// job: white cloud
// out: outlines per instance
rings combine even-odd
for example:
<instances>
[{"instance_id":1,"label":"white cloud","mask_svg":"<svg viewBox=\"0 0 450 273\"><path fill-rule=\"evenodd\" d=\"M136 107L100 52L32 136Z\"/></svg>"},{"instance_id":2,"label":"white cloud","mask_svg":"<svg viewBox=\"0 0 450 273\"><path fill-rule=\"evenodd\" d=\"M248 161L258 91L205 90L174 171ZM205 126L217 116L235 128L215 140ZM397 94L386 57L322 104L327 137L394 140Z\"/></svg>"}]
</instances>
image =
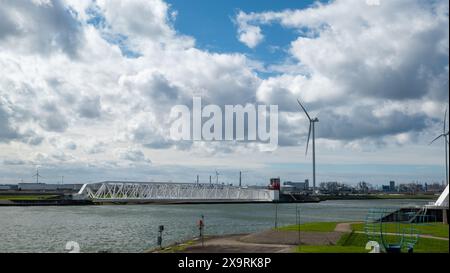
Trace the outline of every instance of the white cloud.
<instances>
[{"instance_id":1,"label":"white cloud","mask_svg":"<svg viewBox=\"0 0 450 273\"><path fill-rule=\"evenodd\" d=\"M259 26L251 25L247 22L249 20L249 16L245 13L241 11L240 11L236 17L236 21L238 28L238 37L239 41L240 41L250 48L254 48L263 41L264 37Z\"/></svg>"},{"instance_id":2,"label":"white cloud","mask_svg":"<svg viewBox=\"0 0 450 273\"><path fill-rule=\"evenodd\" d=\"M100 1L85 3L57 0L46 3L18 2L7 7L1 6L0 13L10 14L0 36L0 96L2 104L0 109L1 127L0 141L4 143L17 142L18 147L37 146L30 149L31 154L24 153L17 156L31 160L53 160L70 161L68 157L58 153L59 149L67 149L81 162L94 165L99 160L124 160L124 157L117 157L111 148L139 146L145 149L167 149L172 147L184 150L191 146L184 143L174 143L168 139L168 115L172 106L181 103L190 105L193 94L202 93L207 103L239 103L243 100L254 100L255 91L260 80L248 65L247 58L240 54L219 54L203 51L193 47L193 39L176 33L168 16L169 9L167 4L161 1ZM48 27L44 36L57 37L59 32L76 31L77 43L69 50L67 41L42 38L39 34L32 33L35 26L28 21L22 28L28 29L15 35L8 34L22 24L21 17L32 15L39 20L46 20ZM105 33L126 36L125 45L139 53L140 58L129 58L115 41L111 41ZM94 17L105 23L95 25L86 23ZM12 46L13 42L30 46ZM230 92L235 92L240 96L229 96ZM54 23L61 15L64 20ZM37 42L40 47L30 47Z\"/></svg>"},{"instance_id":3,"label":"white cloud","mask_svg":"<svg viewBox=\"0 0 450 273\"><path fill-rule=\"evenodd\" d=\"M128 149L125 151L120 152L120 158L128 161L140 163L140 162L147 163L151 163L151 160L147 158L146 157L142 151L137 149Z\"/></svg>"},{"instance_id":4,"label":"white cloud","mask_svg":"<svg viewBox=\"0 0 450 273\"><path fill-rule=\"evenodd\" d=\"M317 3L306 9L276 12L246 13L240 11L236 17L239 35L243 29L266 26L277 23L286 28L294 29L300 34L290 45L290 55L284 67L278 66L277 71L282 73L263 80L257 91L257 99L265 103L280 104L280 109L291 112L298 111L295 99L299 98L307 104L307 108L319 116L321 137L344 140L370 138L377 139L394 135L402 135L401 139L406 141L405 135L414 131L421 131L440 116L448 101L448 50L449 38L447 1L432 1L428 2L399 0L395 1L371 1L369 7L364 1L352 0L336 0L326 4ZM379 120L375 113L383 112L384 121ZM388 104L392 109L381 109ZM385 121L395 121L397 125ZM341 124L335 125L339 119ZM293 143L286 138L287 143Z\"/></svg>"},{"instance_id":5,"label":"white cloud","mask_svg":"<svg viewBox=\"0 0 450 273\"><path fill-rule=\"evenodd\" d=\"M162 0L40 1L19 1L3 1L0 10L0 155L11 159L10 163L65 164L81 169L136 164L158 163L197 164L220 164L240 167L246 163L258 165L268 156L255 157L257 145L239 145L227 143L174 143L169 136L169 109L176 104L190 105L194 94L201 95L204 104L232 105L254 102L280 105L280 144L288 146L302 144L306 131L303 114L298 112L295 99L299 97L307 103L309 109L321 119L318 134L333 146L358 147L362 142L389 137L403 145L415 141L411 135L440 120L443 101L448 100L448 15L443 11L449 4L439 0L424 9L408 1L382 1L379 6L368 7L363 1L334 1L327 4L316 4L309 9L278 12L250 13L239 12L236 21L239 40L251 48L258 46L266 38L263 33L265 25L276 23L299 31L299 37L290 44L290 61L280 66L280 75L263 78L257 74L259 63L239 53L216 53L195 48L195 39L178 33L173 25L177 12ZM387 121L378 125L381 111ZM242 159L249 150L252 157ZM341 120L339 127L332 120Z\"/></svg>"},{"instance_id":6,"label":"white cloud","mask_svg":"<svg viewBox=\"0 0 450 273\"><path fill-rule=\"evenodd\" d=\"M37 53L44 54L50 54L58 52L62 52L73 57L77 56L80 45L83 43L83 30L71 13L60 1L34 1L19 0L15 1L3 1L0 10L0 40L3 50L8 50L13 49L24 54L33 54Z\"/></svg>"}]
</instances>

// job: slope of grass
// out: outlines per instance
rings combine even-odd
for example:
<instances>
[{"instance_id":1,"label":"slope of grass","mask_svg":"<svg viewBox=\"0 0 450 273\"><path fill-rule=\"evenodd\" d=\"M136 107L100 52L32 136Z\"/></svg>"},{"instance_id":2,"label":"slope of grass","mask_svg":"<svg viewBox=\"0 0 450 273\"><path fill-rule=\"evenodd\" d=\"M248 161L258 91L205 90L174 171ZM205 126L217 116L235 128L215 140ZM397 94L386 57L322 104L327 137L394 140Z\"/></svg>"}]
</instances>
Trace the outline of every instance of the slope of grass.
<instances>
[{"instance_id":1,"label":"slope of grass","mask_svg":"<svg viewBox=\"0 0 450 273\"><path fill-rule=\"evenodd\" d=\"M425 238L419 238L418 242L414 248L414 252L419 253L449 253L449 241ZM339 246L346 247L359 248L364 249L366 245L368 240L366 234L356 233L352 233L343 235L338 243ZM387 241L393 242L401 240L399 236L385 236Z\"/></svg>"},{"instance_id":2,"label":"slope of grass","mask_svg":"<svg viewBox=\"0 0 450 273\"><path fill-rule=\"evenodd\" d=\"M424 224L416 224L412 226L414 229L418 230L419 234L424 235L432 235L430 236L449 238L449 226L441 223L428 223ZM390 233L404 233L402 232L408 233L411 228L411 224L401 224L397 225L396 223L383 223L383 232ZM352 224L351 226L354 231L364 231L364 223L359 223L357 224Z\"/></svg>"},{"instance_id":3,"label":"slope of grass","mask_svg":"<svg viewBox=\"0 0 450 273\"><path fill-rule=\"evenodd\" d=\"M341 246L337 245L331 246L305 246L301 245L303 246L298 246L295 250L295 252L300 253L367 253L368 251L361 247L347 246Z\"/></svg>"},{"instance_id":4,"label":"slope of grass","mask_svg":"<svg viewBox=\"0 0 450 273\"><path fill-rule=\"evenodd\" d=\"M55 198L59 196L57 195L0 195L0 200L9 200L13 201L18 200L33 200L31 201L40 200L45 200Z\"/></svg>"},{"instance_id":5,"label":"slope of grass","mask_svg":"<svg viewBox=\"0 0 450 273\"><path fill-rule=\"evenodd\" d=\"M370 251L365 249L368 239L364 233L356 233L352 232L343 235L337 243L336 245L313 246L309 245L303 245L295 248L295 252L304 253L367 253ZM428 238L420 238L414 248L414 253L449 253L449 241L445 240L432 239ZM449 231L448 226L440 223L432 223L428 224L415 225L415 228L419 230L420 234L425 234L440 237L444 237L448 238ZM336 226L337 222L332 222L330 223L312 223L302 224L300 227L302 231L329 232L334 230ZM386 241L392 243L401 241L401 236L389 235L385 237ZM397 225L393 223L386 225L386 232L397 233ZM351 228L355 231L364 231L364 224L353 224ZM298 225L289 226L280 228L277 230L298 230ZM400 228L408 228L410 225L405 224ZM405 248L402 252L406 252Z\"/></svg>"},{"instance_id":6,"label":"slope of grass","mask_svg":"<svg viewBox=\"0 0 450 273\"><path fill-rule=\"evenodd\" d=\"M372 196L374 196L378 199L418 199L433 200L437 200L438 196L434 195L424 194L418 194L414 195L406 194L376 194Z\"/></svg>"}]
</instances>

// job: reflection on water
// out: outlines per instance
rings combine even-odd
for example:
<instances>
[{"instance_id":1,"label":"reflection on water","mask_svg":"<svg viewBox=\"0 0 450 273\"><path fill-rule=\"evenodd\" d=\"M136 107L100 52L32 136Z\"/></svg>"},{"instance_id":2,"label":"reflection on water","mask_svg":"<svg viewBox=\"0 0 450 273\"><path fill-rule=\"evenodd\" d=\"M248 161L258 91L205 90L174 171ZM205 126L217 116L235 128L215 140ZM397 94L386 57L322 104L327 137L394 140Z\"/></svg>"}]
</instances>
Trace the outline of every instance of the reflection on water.
<instances>
[{"instance_id":1,"label":"reflection on water","mask_svg":"<svg viewBox=\"0 0 450 273\"><path fill-rule=\"evenodd\" d=\"M123 206L89 206L47 207L0 207L0 252L65 252L65 246L68 241L74 241L80 244L81 252L111 251L116 252L140 252L156 245L156 238L159 225L165 225L164 240L165 244L183 240L190 238L198 233L196 224L201 214L205 216L206 234L220 234L243 233L258 231L274 227L275 218L275 204L200 204L198 205L155 205ZM348 201L329 201L311 204L298 204L301 216L301 222L330 221L354 221L363 220L369 208L396 208L408 205L423 205L429 201L415 200L350 200ZM278 225L296 224L295 213L296 204L278 204Z\"/></svg>"}]
</instances>

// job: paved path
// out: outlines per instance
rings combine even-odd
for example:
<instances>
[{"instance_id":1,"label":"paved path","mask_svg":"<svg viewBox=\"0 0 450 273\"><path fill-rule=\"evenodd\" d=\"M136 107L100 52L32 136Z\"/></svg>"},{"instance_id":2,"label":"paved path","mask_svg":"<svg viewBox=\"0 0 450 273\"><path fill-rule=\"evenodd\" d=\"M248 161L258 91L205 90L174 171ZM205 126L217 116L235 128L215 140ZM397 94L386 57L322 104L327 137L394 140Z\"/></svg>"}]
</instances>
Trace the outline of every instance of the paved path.
<instances>
[{"instance_id":1,"label":"paved path","mask_svg":"<svg viewBox=\"0 0 450 273\"><path fill-rule=\"evenodd\" d=\"M336 226L335 231L337 232L341 232L348 233L352 232L351 224L355 224L353 223L338 223Z\"/></svg>"},{"instance_id":2,"label":"paved path","mask_svg":"<svg viewBox=\"0 0 450 273\"><path fill-rule=\"evenodd\" d=\"M295 246L286 244L276 244L254 243L244 242L240 241L241 237L245 236L247 235L232 235L228 236L223 236L209 239L205 240L203 246L200 241L191 246L189 246L181 252L186 253L282 253L291 252L291 249Z\"/></svg>"},{"instance_id":3,"label":"paved path","mask_svg":"<svg viewBox=\"0 0 450 273\"><path fill-rule=\"evenodd\" d=\"M282 231L268 230L266 231L249 234L218 236L206 239L205 240L203 246L201 242L197 240L193 245L189 245L179 252L188 253L284 253L293 252L294 248L299 244L299 238L302 245L335 245L342 235L342 232L301 232L299 237L298 231Z\"/></svg>"}]
</instances>

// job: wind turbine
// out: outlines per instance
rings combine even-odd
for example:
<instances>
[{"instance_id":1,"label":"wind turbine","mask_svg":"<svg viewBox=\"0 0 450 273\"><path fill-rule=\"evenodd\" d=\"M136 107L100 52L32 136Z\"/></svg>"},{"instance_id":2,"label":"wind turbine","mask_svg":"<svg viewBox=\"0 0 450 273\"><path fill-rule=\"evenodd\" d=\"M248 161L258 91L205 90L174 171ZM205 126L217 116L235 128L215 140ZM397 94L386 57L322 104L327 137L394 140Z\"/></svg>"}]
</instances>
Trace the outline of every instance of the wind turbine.
<instances>
[{"instance_id":1,"label":"wind turbine","mask_svg":"<svg viewBox=\"0 0 450 273\"><path fill-rule=\"evenodd\" d=\"M242 173L246 173L249 171L239 171L239 187L242 187Z\"/></svg>"},{"instance_id":2,"label":"wind turbine","mask_svg":"<svg viewBox=\"0 0 450 273\"><path fill-rule=\"evenodd\" d=\"M218 184L219 173L216 169L215 171L216 177L216 184Z\"/></svg>"},{"instance_id":3,"label":"wind turbine","mask_svg":"<svg viewBox=\"0 0 450 273\"><path fill-rule=\"evenodd\" d=\"M319 122L319 121L318 117L312 118L310 116L303 105L302 105L298 99L297 100L298 103L305 113L309 121L309 130L307 143L306 147L305 156L306 154L307 156L310 137L312 131L312 150L313 170L313 194L317 193L316 192L316 181L315 162L315 123Z\"/></svg>"},{"instance_id":4,"label":"wind turbine","mask_svg":"<svg viewBox=\"0 0 450 273\"><path fill-rule=\"evenodd\" d=\"M449 131L446 131L446 125L447 113L447 109L445 112L444 118L443 133L437 137L432 141L431 141L430 145L442 137L444 138L445 154L445 158L446 176L446 180L447 186L449 182L448 177L448 150L447 145L448 147L448 141L447 137L449 136Z\"/></svg>"},{"instance_id":5,"label":"wind turbine","mask_svg":"<svg viewBox=\"0 0 450 273\"><path fill-rule=\"evenodd\" d=\"M31 177L36 177L36 183L39 183L39 177L41 177L42 179L42 177L39 173L39 168L36 169L36 174Z\"/></svg>"}]
</instances>

